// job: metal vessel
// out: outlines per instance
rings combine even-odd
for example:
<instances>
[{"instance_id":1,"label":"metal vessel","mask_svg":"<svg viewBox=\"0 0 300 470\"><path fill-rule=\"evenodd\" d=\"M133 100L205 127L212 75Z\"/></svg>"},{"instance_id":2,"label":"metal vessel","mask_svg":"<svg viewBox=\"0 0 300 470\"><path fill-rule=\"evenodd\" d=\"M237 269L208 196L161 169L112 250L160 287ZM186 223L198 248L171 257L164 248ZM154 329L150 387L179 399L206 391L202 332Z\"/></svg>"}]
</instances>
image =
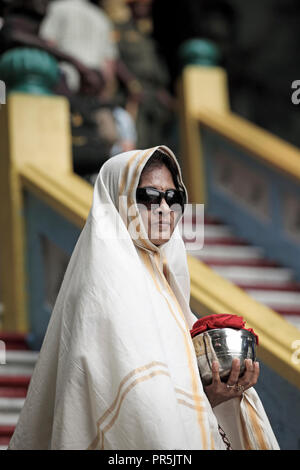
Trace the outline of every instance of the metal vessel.
<instances>
[{"instance_id":1,"label":"metal vessel","mask_svg":"<svg viewBox=\"0 0 300 470\"><path fill-rule=\"evenodd\" d=\"M254 334L247 330L242 329L238 330L231 328L223 328L221 329L214 329L206 331L194 337L193 342L195 348L200 375L204 385L209 385L212 381L212 371L211 369L213 360L218 360L219 364L219 372L221 380L226 382L231 372L232 360L236 358L240 359L240 375L244 374L245 366L244 360L248 358L256 361L256 339Z\"/></svg>"}]
</instances>

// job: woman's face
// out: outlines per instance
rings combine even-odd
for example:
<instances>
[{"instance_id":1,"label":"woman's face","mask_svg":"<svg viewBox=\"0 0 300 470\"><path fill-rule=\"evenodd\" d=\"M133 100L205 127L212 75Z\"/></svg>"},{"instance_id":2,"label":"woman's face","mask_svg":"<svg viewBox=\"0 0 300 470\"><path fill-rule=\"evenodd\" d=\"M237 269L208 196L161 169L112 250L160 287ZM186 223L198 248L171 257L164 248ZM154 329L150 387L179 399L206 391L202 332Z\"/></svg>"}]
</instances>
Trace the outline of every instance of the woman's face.
<instances>
[{"instance_id":1,"label":"woman's face","mask_svg":"<svg viewBox=\"0 0 300 470\"><path fill-rule=\"evenodd\" d=\"M154 210L148 209L143 205L139 205L140 214L149 239L154 245L159 246L168 241L170 238L174 230L176 213L169 208L164 198L163 198L159 207L155 206ZM164 192L169 189L176 189L171 173L165 165L160 166L155 166L151 167L141 174L140 182L138 187L151 187Z\"/></svg>"}]
</instances>

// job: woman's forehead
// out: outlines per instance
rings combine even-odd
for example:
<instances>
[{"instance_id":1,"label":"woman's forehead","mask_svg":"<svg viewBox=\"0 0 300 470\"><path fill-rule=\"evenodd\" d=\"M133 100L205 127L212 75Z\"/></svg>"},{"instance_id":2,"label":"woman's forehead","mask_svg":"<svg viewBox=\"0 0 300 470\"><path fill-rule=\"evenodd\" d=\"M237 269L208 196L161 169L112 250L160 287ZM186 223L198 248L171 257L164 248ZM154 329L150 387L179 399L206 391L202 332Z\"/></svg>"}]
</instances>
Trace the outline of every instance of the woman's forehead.
<instances>
[{"instance_id":1,"label":"woman's forehead","mask_svg":"<svg viewBox=\"0 0 300 470\"><path fill-rule=\"evenodd\" d=\"M140 177L139 186L153 186L159 188L157 189L162 189L175 188L175 186L172 175L169 169L164 165L153 165L142 172Z\"/></svg>"}]
</instances>

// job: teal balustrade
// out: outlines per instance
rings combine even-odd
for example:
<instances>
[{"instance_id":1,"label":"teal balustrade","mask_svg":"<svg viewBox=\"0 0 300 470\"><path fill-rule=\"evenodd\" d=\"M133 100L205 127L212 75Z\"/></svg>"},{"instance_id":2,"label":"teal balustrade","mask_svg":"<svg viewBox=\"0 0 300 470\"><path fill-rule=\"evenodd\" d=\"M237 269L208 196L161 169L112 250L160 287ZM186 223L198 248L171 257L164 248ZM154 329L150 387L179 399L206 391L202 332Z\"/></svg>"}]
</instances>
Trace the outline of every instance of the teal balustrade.
<instances>
[{"instance_id":1,"label":"teal balustrade","mask_svg":"<svg viewBox=\"0 0 300 470\"><path fill-rule=\"evenodd\" d=\"M46 204L29 192L25 192L25 201L26 241L27 275L28 304L29 320L29 330L28 341L30 348L38 350L41 346L48 324L55 301L63 278L64 272L76 243L80 233L80 229L72 224Z\"/></svg>"},{"instance_id":2,"label":"teal balustrade","mask_svg":"<svg viewBox=\"0 0 300 470\"><path fill-rule=\"evenodd\" d=\"M178 51L178 55L179 61L182 67L189 65L216 66L220 62L221 56L220 50L216 44L210 40L198 38L194 38L186 41L181 44Z\"/></svg>"},{"instance_id":3,"label":"teal balustrade","mask_svg":"<svg viewBox=\"0 0 300 470\"><path fill-rule=\"evenodd\" d=\"M40 49L21 47L9 50L0 56L0 79L5 82L8 92L20 92L34 94L44 94L49 95L53 94L53 90L59 78L59 71L58 64L55 58L45 51Z\"/></svg>"},{"instance_id":4,"label":"teal balustrade","mask_svg":"<svg viewBox=\"0 0 300 470\"><path fill-rule=\"evenodd\" d=\"M218 217L234 227L236 234L252 243L264 248L266 256L286 266L293 268L300 281L300 182L288 175L252 156L235 144L211 129L201 126L201 135L202 149L205 166L205 178L207 190L207 199L206 208L210 214Z\"/></svg>"}]
</instances>

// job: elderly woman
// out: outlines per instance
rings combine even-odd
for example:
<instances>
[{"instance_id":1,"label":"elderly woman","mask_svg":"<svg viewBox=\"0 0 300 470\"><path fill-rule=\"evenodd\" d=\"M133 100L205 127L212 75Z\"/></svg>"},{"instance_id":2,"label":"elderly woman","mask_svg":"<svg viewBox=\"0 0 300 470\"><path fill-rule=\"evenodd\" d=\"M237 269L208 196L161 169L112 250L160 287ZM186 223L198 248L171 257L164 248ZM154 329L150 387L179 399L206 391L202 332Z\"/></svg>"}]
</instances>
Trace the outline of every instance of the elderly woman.
<instances>
[{"instance_id":1,"label":"elderly woman","mask_svg":"<svg viewBox=\"0 0 300 470\"><path fill-rule=\"evenodd\" d=\"M19 422L10 444L9 449L221 449L229 448L228 438L233 449L278 449L277 443L261 403L253 388L258 376L258 364L248 363L243 377L239 379L245 390L243 394L233 386L238 380L239 364L234 362L227 385L221 382L218 372L218 364L214 364L214 382L204 390L200 378L190 330L196 320L189 307L189 279L185 248L177 226L188 198L175 155L166 147L162 146L146 150L127 152L111 158L102 167L95 185L93 204L85 226L74 250L52 315Z\"/></svg>"}]
</instances>

